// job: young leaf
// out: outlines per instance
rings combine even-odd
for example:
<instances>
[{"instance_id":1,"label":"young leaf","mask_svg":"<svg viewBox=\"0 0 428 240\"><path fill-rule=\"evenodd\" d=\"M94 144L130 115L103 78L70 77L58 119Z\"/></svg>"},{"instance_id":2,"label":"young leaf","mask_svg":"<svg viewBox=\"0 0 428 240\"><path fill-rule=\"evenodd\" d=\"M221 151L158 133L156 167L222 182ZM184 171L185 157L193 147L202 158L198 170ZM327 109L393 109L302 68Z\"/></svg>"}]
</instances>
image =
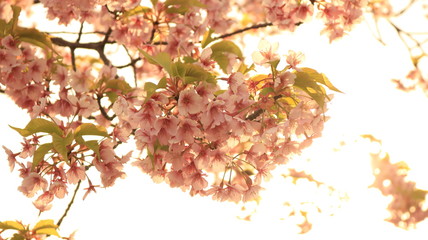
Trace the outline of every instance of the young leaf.
<instances>
[{"instance_id":1,"label":"young leaf","mask_svg":"<svg viewBox=\"0 0 428 240\"><path fill-rule=\"evenodd\" d=\"M35 150L33 158L32 167L32 171L35 169L44 158L47 153L54 148L52 143L48 143L40 145L36 150Z\"/></svg>"},{"instance_id":2,"label":"young leaf","mask_svg":"<svg viewBox=\"0 0 428 240\"><path fill-rule=\"evenodd\" d=\"M201 67L197 65L191 64L185 64L185 72L183 77L185 83L202 82L208 82L212 83L215 82L214 78L211 74Z\"/></svg>"},{"instance_id":3,"label":"young leaf","mask_svg":"<svg viewBox=\"0 0 428 240\"><path fill-rule=\"evenodd\" d=\"M325 99L327 96L324 88L320 85L318 85L316 81L312 76L305 72L295 72L296 76L294 86L300 88L315 100L321 108L323 107L325 103Z\"/></svg>"},{"instance_id":4,"label":"young leaf","mask_svg":"<svg viewBox=\"0 0 428 240\"><path fill-rule=\"evenodd\" d=\"M118 79L113 79L106 82L106 87L112 89L120 90L122 93L126 94L133 90L132 89L132 88L126 81Z\"/></svg>"},{"instance_id":5,"label":"young leaf","mask_svg":"<svg viewBox=\"0 0 428 240\"><path fill-rule=\"evenodd\" d=\"M223 41L213 44L211 47L213 54L216 53L232 53L239 57L239 58L243 58L243 56L242 52L238 46L234 43L230 41L226 40L223 40Z\"/></svg>"},{"instance_id":6,"label":"young leaf","mask_svg":"<svg viewBox=\"0 0 428 240\"><path fill-rule=\"evenodd\" d=\"M196 0L168 0L164 3L167 8L166 12L169 13L173 13L184 14L188 11L190 7L195 7L206 8L206 6L200 2ZM176 6L180 6L178 7L172 7L173 5Z\"/></svg>"},{"instance_id":7,"label":"young leaf","mask_svg":"<svg viewBox=\"0 0 428 240\"><path fill-rule=\"evenodd\" d=\"M10 126L11 128L15 130L19 133L24 137L26 137L33 134L41 132L49 133L50 134L54 133L61 136L63 135L63 131L54 123L44 119L38 118L31 120L24 129L20 129L15 127Z\"/></svg>"},{"instance_id":8,"label":"young leaf","mask_svg":"<svg viewBox=\"0 0 428 240\"><path fill-rule=\"evenodd\" d=\"M68 151L66 141L64 138L54 133L52 135L52 143L53 147L62 157L66 162L68 159Z\"/></svg>"},{"instance_id":9,"label":"young leaf","mask_svg":"<svg viewBox=\"0 0 428 240\"><path fill-rule=\"evenodd\" d=\"M83 145L84 145L90 149L98 156L100 156L99 148L99 144L98 141L94 140L89 140L91 141L85 141Z\"/></svg>"},{"instance_id":10,"label":"young leaf","mask_svg":"<svg viewBox=\"0 0 428 240\"><path fill-rule=\"evenodd\" d=\"M334 86L333 85L325 75L326 74L319 73L315 70L310 68L302 68L300 69L311 77L316 81L324 85L330 89L331 90L342 93L342 91L341 91Z\"/></svg>"},{"instance_id":11,"label":"young leaf","mask_svg":"<svg viewBox=\"0 0 428 240\"><path fill-rule=\"evenodd\" d=\"M12 34L14 37L15 33L15 29L17 28L18 20L21 10L22 9L18 6L12 5L11 7L13 12L13 16L11 20L7 23L5 30L5 35Z\"/></svg>"},{"instance_id":12,"label":"young leaf","mask_svg":"<svg viewBox=\"0 0 428 240\"><path fill-rule=\"evenodd\" d=\"M6 230L11 229L20 231L24 231L25 230L25 226L21 223L17 221L3 221L5 222L0 222L0 229Z\"/></svg>"},{"instance_id":13,"label":"young leaf","mask_svg":"<svg viewBox=\"0 0 428 240\"><path fill-rule=\"evenodd\" d=\"M150 99L150 98L155 92L158 88L159 87L155 84L151 82L146 82L144 85L144 89L146 92L146 98L147 100Z\"/></svg>"},{"instance_id":14,"label":"young leaf","mask_svg":"<svg viewBox=\"0 0 428 240\"><path fill-rule=\"evenodd\" d=\"M26 240L26 238L21 234L15 233L11 239L9 240Z\"/></svg>"},{"instance_id":15,"label":"young leaf","mask_svg":"<svg viewBox=\"0 0 428 240\"><path fill-rule=\"evenodd\" d=\"M98 136L109 137L109 136L106 129L102 126L97 126L93 124L89 123L84 123L77 127L75 131L75 136L78 137L85 135L93 135Z\"/></svg>"},{"instance_id":16,"label":"young leaf","mask_svg":"<svg viewBox=\"0 0 428 240\"><path fill-rule=\"evenodd\" d=\"M39 47L43 49L47 52L50 50L54 50L52 46L52 43L48 35L44 33L39 32L37 29L33 29L27 28L17 27L15 33L19 40L25 42L32 44Z\"/></svg>"},{"instance_id":17,"label":"young leaf","mask_svg":"<svg viewBox=\"0 0 428 240\"><path fill-rule=\"evenodd\" d=\"M164 68L167 73L171 75L171 66L172 62L171 58L169 54L165 52L158 53L156 56L152 56L150 55L146 52L140 49L139 51L142 53L147 60L148 62L153 64L158 65Z\"/></svg>"},{"instance_id":18,"label":"young leaf","mask_svg":"<svg viewBox=\"0 0 428 240\"><path fill-rule=\"evenodd\" d=\"M6 29L7 25L6 21L2 19L0 19L0 37L2 37L6 36L7 32L6 34Z\"/></svg>"},{"instance_id":19,"label":"young leaf","mask_svg":"<svg viewBox=\"0 0 428 240\"><path fill-rule=\"evenodd\" d=\"M211 57L216 61L225 74L227 71L227 67L229 64L229 59L227 55L229 53L236 55L238 58L242 59L243 57L242 53L239 47L231 41L223 40L223 41L216 43L211 46L212 53Z\"/></svg>"},{"instance_id":20,"label":"young leaf","mask_svg":"<svg viewBox=\"0 0 428 240\"><path fill-rule=\"evenodd\" d=\"M52 235L60 237L57 231L55 230L59 227L54 223L54 221L50 219L48 220L42 220L40 221L34 226L33 231L34 231L38 234L45 234Z\"/></svg>"},{"instance_id":21,"label":"young leaf","mask_svg":"<svg viewBox=\"0 0 428 240\"><path fill-rule=\"evenodd\" d=\"M214 31L215 30L210 29L209 30L205 32L203 38L201 42L201 47L204 48L209 44L215 40L215 39L211 38L213 37L211 36Z\"/></svg>"},{"instance_id":22,"label":"young leaf","mask_svg":"<svg viewBox=\"0 0 428 240\"><path fill-rule=\"evenodd\" d=\"M274 89L270 87L266 88L265 88L260 91L260 95L265 96L269 94L269 93L273 93L274 91Z\"/></svg>"},{"instance_id":23,"label":"young leaf","mask_svg":"<svg viewBox=\"0 0 428 240\"><path fill-rule=\"evenodd\" d=\"M128 17L136 15L142 13L147 13L152 11L152 9L151 8L139 5L139 6L136 7L130 10L124 12L121 16L123 18L128 18Z\"/></svg>"}]
</instances>

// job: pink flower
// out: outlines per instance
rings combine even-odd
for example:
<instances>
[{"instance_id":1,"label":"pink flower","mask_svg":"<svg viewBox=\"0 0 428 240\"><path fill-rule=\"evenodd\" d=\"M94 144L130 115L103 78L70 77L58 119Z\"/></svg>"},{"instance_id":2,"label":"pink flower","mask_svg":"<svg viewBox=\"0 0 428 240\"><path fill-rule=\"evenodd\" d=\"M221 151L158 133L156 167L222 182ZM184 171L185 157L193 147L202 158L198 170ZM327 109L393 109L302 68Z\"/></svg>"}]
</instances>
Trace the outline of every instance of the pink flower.
<instances>
[{"instance_id":1,"label":"pink flower","mask_svg":"<svg viewBox=\"0 0 428 240\"><path fill-rule=\"evenodd\" d=\"M70 184L77 184L79 180L84 180L86 179L85 168L83 165L79 165L79 167L76 161L70 166L70 167L68 171L66 173L67 179Z\"/></svg>"},{"instance_id":2,"label":"pink flower","mask_svg":"<svg viewBox=\"0 0 428 240\"><path fill-rule=\"evenodd\" d=\"M55 74L53 74L52 79L53 79L55 84L59 85L61 89L65 88L66 84L67 86L69 76L68 75L68 71L65 67L61 66L57 66L57 68Z\"/></svg>"},{"instance_id":3,"label":"pink flower","mask_svg":"<svg viewBox=\"0 0 428 240\"><path fill-rule=\"evenodd\" d=\"M201 121L203 125L204 128L207 129L212 128L219 125L225 121L225 115L223 110L224 106L224 101L217 100L219 101L214 101L210 102L206 108L201 117Z\"/></svg>"},{"instance_id":4,"label":"pink flower","mask_svg":"<svg viewBox=\"0 0 428 240\"><path fill-rule=\"evenodd\" d=\"M161 118L156 121L154 126L159 142L164 145L167 145L169 140L174 136L176 135L179 122L179 120L175 117L164 117L162 118Z\"/></svg>"},{"instance_id":5,"label":"pink flower","mask_svg":"<svg viewBox=\"0 0 428 240\"><path fill-rule=\"evenodd\" d=\"M54 181L50 186L49 191L54 194L57 198L61 199L65 197L66 194L68 194L67 187L67 186L64 182L60 181Z\"/></svg>"},{"instance_id":6,"label":"pink flower","mask_svg":"<svg viewBox=\"0 0 428 240\"><path fill-rule=\"evenodd\" d=\"M290 50L286 59L286 61L291 67L291 68L295 69L299 71L300 69L296 67L298 66L296 65L300 64L304 59L304 55L300 52L295 52L291 50Z\"/></svg>"},{"instance_id":7,"label":"pink flower","mask_svg":"<svg viewBox=\"0 0 428 240\"><path fill-rule=\"evenodd\" d=\"M220 172L225 171L226 165L227 163L226 154L217 148L210 153L212 158L211 161L211 167L213 172Z\"/></svg>"},{"instance_id":8,"label":"pink flower","mask_svg":"<svg viewBox=\"0 0 428 240\"><path fill-rule=\"evenodd\" d=\"M115 114L119 116L123 114L126 114L128 109L128 103L124 97L120 96L118 96L118 97L114 103L112 109Z\"/></svg>"},{"instance_id":9,"label":"pink flower","mask_svg":"<svg viewBox=\"0 0 428 240\"><path fill-rule=\"evenodd\" d=\"M288 71L287 71L280 74L275 78L274 83L274 88L279 90L285 87L289 87L293 85L295 81L296 75Z\"/></svg>"},{"instance_id":10,"label":"pink flower","mask_svg":"<svg viewBox=\"0 0 428 240\"><path fill-rule=\"evenodd\" d=\"M70 84L73 89L77 92L84 92L89 90L89 88L92 84L92 78L93 78L90 73L91 69L87 67L82 70L80 70L71 73L71 79Z\"/></svg>"},{"instance_id":11,"label":"pink flower","mask_svg":"<svg viewBox=\"0 0 428 240\"><path fill-rule=\"evenodd\" d=\"M46 64L46 60L41 59L38 59L31 61L28 66L28 73L35 82L39 83L43 81L43 77L44 73L48 70L48 68Z\"/></svg>"},{"instance_id":12,"label":"pink flower","mask_svg":"<svg viewBox=\"0 0 428 240\"><path fill-rule=\"evenodd\" d=\"M187 118L181 120L179 126L176 136L177 141L184 141L190 144L194 142L194 138L196 137L200 137L202 136L202 132L201 131L198 127L198 123L195 121Z\"/></svg>"},{"instance_id":13,"label":"pink flower","mask_svg":"<svg viewBox=\"0 0 428 240\"><path fill-rule=\"evenodd\" d=\"M18 154L20 153L15 153L15 154L9 149L4 146L2 146L6 153L8 157L9 167L10 167L10 171L13 171L14 168L16 163L16 156L20 155Z\"/></svg>"},{"instance_id":14,"label":"pink flower","mask_svg":"<svg viewBox=\"0 0 428 240\"><path fill-rule=\"evenodd\" d=\"M264 189L258 185L251 185L248 190L244 191L243 197L243 201L246 202L255 200L256 202L259 198L259 191Z\"/></svg>"},{"instance_id":15,"label":"pink flower","mask_svg":"<svg viewBox=\"0 0 428 240\"><path fill-rule=\"evenodd\" d=\"M30 113L30 117L33 119L40 115L45 109L47 104L46 103L46 98L41 98L40 100L40 104L38 104L34 105Z\"/></svg>"},{"instance_id":16,"label":"pink flower","mask_svg":"<svg viewBox=\"0 0 428 240\"><path fill-rule=\"evenodd\" d=\"M46 180L39 175L38 173L32 172L29 175L24 178L22 183L20 187L18 187L18 190L28 197L33 197L36 192L40 190L46 190L48 184Z\"/></svg>"},{"instance_id":17,"label":"pink flower","mask_svg":"<svg viewBox=\"0 0 428 240\"><path fill-rule=\"evenodd\" d=\"M203 175L199 173L192 175L192 183L191 183L194 190L201 190L207 187L208 186L208 182L206 180L203 176Z\"/></svg>"},{"instance_id":18,"label":"pink flower","mask_svg":"<svg viewBox=\"0 0 428 240\"><path fill-rule=\"evenodd\" d=\"M8 68L16 63L16 57L9 51L5 49L0 49L0 64L4 70L7 70Z\"/></svg>"},{"instance_id":19,"label":"pink flower","mask_svg":"<svg viewBox=\"0 0 428 240\"><path fill-rule=\"evenodd\" d=\"M17 56L21 54L21 52L19 48L18 47L17 41L10 35L9 35L5 37L1 40L1 45L3 45L12 55Z\"/></svg>"},{"instance_id":20,"label":"pink flower","mask_svg":"<svg viewBox=\"0 0 428 240\"><path fill-rule=\"evenodd\" d=\"M22 143L23 149L21 153L20 152L19 157L23 158L27 158L28 157L33 156L35 150L35 146L27 139L24 139L24 142Z\"/></svg>"},{"instance_id":21,"label":"pink flower","mask_svg":"<svg viewBox=\"0 0 428 240\"><path fill-rule=\"evenodd\" d=\"M185 116L189 114L195 114L201 112L203 109L203 99L196 93L195 89L186 89L181 92L179 97L178 104L178 108L180 115Z\"/></svg>"},{"instance_id":22,"label":"pink flower","mask_svg":"<svg viewBox=\"0 0 428 240\"><path fill-rule=\"evenodd\" d=\"M54 194L49 191L45 191L43 194L38 197L36 201L33 202L34 206L41 212L47 211L51 209L52 205L53 204L49 204L53 201L54 197Z\"/></svg>"},{"instance_id":23,"label":"pink flower","mask_svg":"<svg viewBox=\"0 0 428 240\"><path fill-rule=\"evenodd\" d=\"M184 179L181 171L171 171L167 174L167 178L169 181L169 183L171 187L180 187L184 185Z\"/></svg>"},{"instance_id":24,"label":"pink flower","mask_svg":"<svg viewBox=\"0 0 428 240\"><path fill-rule=\"evenodd\" d=\"M279 55L276 52L278 48L278 44L277 42L272 44L266 40L262 39L259 43L258 47L259 51L253 52L252 56L254 63L261 65L274 61L279 59Z\"/></svg>"}]
</instances>

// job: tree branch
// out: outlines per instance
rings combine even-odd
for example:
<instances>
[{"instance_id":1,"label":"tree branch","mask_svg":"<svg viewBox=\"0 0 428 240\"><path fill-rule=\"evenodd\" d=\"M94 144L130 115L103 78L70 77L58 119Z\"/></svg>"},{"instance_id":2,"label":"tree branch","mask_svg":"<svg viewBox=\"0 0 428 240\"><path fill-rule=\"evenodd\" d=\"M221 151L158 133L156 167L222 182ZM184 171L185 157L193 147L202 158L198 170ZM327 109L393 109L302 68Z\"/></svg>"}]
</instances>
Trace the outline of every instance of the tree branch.
<instances>
[{"instance_id":1,"label":"tree branch","mask_svg":"<svg viewBox=\"0 0 428 240\"><path fill-rule=\"evenodd\" d=\"M77 184L76 188L73 194L72 198L67 207L64 213L57 223L56 225L59 227L66 216L68 212L73 204L78 191L80 187L81 181L80 179Z\"/></svg>"},{"instance_id":2,"label":"tree branch","mask_svg":"<svg viewBox=\"0 0 428 240\"><path fill-rule=\"evenodd\" d=\"M274 26L273 25L272 23L263 23L261 24L257 24L252 26L237 30L233 32L221 35L214 38L215 39L219 39L229 37L238 34L243 33L243 32L255 29L262 28L270 26Z\"/></svg>"}]
</instances>

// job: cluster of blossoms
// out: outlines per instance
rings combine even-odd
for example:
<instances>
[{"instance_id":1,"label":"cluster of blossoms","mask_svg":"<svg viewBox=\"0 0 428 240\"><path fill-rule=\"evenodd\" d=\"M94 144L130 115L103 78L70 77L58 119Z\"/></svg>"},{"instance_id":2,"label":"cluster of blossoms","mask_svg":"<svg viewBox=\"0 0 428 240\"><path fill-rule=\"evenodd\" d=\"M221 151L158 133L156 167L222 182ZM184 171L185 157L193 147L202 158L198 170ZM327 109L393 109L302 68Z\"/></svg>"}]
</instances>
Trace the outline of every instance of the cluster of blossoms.
<instances>
[{"instance_id":1,"label":"cluster of blossoms","mask_svg":"<svg viewBox=\"0 0 428 240\"><path fill-rule=\"evenodd\" d=\"M19 7L12 8L12 16L0 21L5 30L0 34L0 82L4 92L14 100L18 106L28 111L32 119L25 128L13 128L25 138L20 151L16 152L4 147L12 171L17 164L23 180L19 190L29 197L37 197L33 204L41 211L48 211L54 198L62 198L69 192L67 187L87 180L87 194L98 187L110 187L119 178L125 177L122 166L130 160L132 153L119 157L114 148L133 139L140 154L133 163L157 182L164 181L174 187L179 187L193 195L210 195L216 200L237 202L257 199L263 179L270 179L270 172L279 164L286 164L289 158L311 144L313 139L320 136L325 119L325 104L329 99L322 85L337 91L324 75L308 68L298 68L304 55L290 51L284 60L286 66L279 70L281 58L275 46L263 41L252 57L255 64L269 67L270 74L251 75L253 67L248 67L238 46L231 41L213 38L208 26L221 32L227 28L215 19L225 14L226 1L192 1L191 5L171 1L161 2L153 1L153 9L140 6L138 1L127 1L122 5L133 9L127 10L108 1L86 1L80 8L79 1L66 1L70 7L65 10L57 7L55 1L40 1L49 8L48 14L66 24L71 19L86 20L95 24L103 22L111 26L95 49L106 59L102 68L74 57L62 59L58 53L64 53L65 49L55 47L46 35L36 30L18 27ZM132 65L137 74L142 69L158 69L152 76L158 83L146 82L144 88L132 87L110 63L102 50L107 43L117 43L127 47L129 53L140 56L145 63L141 66ZM97 183L87 172L94 167L100 174L101 183ZM88 135L96 136L96 140L89 139Z\"/></svg>"},{"instance_id":2,"label":"cluster of blossoms","mask_svg":"<svg viewBox=\"0 0 428 240\"><path fill-rule=\"evenodd\" d=\"M330 42L343 36L345 32L351 30L354 25L360 21L365 7L368 1L363 0L347 0L341 1L309 0L305 1L295 0L291 1L273 0L264 0L263 5L266 10L266 16L269 21L279 26L280 28L292 31L296 28L296 26L312 18L315 12L316 12L317 17L323 20L325 25L325 29L321 31L329 36ZM315 7L317 11L314 10Z\"/></svg>"},{"instance_id":3,"label":"cluster of blossoms","mask_svg":"<svg viewBox=\"0 0 428 240\"><path fill-rule=\"evenodd\" d=\"M392 201L388 206L388 211L392 214L387 220L395 225L406 229L414 226L428 217L428 210L424 204L427 192L417 188L415 183L406 179L409 168L407 166L404 162L391 163L388 154L380 151L379 153L371 153L373 174L375 177L375 182L370 186L380 190L383 195L392 197Z\"/></svg>"}]
</instances>

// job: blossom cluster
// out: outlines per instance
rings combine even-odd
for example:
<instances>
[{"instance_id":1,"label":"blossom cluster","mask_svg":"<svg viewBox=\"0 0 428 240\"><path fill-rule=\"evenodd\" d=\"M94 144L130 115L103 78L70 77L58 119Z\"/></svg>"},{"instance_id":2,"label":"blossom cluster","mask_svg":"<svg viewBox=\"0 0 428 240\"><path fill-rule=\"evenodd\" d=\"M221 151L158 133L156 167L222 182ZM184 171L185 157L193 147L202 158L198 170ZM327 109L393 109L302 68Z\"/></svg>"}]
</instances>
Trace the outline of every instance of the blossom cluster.
<instances>
[{"instance_id":1,"label":"blossom cluster","mask_svg":"<svg viewBox=\"0 0 428 240\"><path fill-rule=\"evenodd\" d=\"M307 21L313 17L314 13L316 13L316 17L324 21L325 27L322 33L327 34L331 42L332 41L341 37L346 33L344 32L351 30L353 26L361 20L364 8L366 7L367 1L361 0L328 1L323 0L315 1L311 0L305 1L299 1L295 0L291 1L275 0L264 0L263 5L265 9L267 19L281 28L286 29L293 32L298 25Z\"/></svg>"},{"instance_id":2,"label":"blossom cluster","mask_svg":"<svg viewBox=\"0 0 428 240\"><path fill-rule=\"evenodd\" d=\"M391 215L387 220L395 225L406 229L411 227L415 227L417 223L421 222L428 217L428 210L424 204L426 197L427 191L417 188L415 182L407 180L407 177L409 169L407 165L403 162L391 163L389 156L387 153L379 151L378 153L371 153L373 174L375 176L375 180L371 186L380 190L383 195L392 197L392 200L388 206L388 210ZM379 141L373 138L372 141Z\"/></svg>"},{"instance_id":3,"label":"blossom cluster","mask_svg":"<svg viewBox=\"0 0 428 240\"><path fill-rule=\"evenodd\" d=\"M165 181L172 187L178 187L195 195L212 196L215 200L235 202L257 200L262 182L269 179L277 165L287 163L289 158L311 144L313 138L320 137L325 119L326 104L330 99L323 86L337 91L324 75L312 69L300 67L304 55L291 51L284 57L277 52L277 45L262 40L258 50L253 55L253 66L247 66L240 48L231 41L210 36L214 31L223 32L229 27L217 19L227 13L228 1L192 1L188 4L179 1L153 2L153 8L141 6L138 1L123 1L123 5L113 1L65 1L69 8L58 8L56 1L40 1L49 9L47 14L67 24L72 18L93 23L96 29L102 27L101 22L109 26L98 44L94 49L99 52L104 64L100 66L81 59L77 60L73 48L70 56L64 48L57 47L47 35L36 30L18 27L19 7L14 7L10 18L0 20L5 30L0 37L0 84L5 93L13 99L18 106L28 111L32 119L25 128L12 127L24 137L21 150L13 151L4 145L11 171L17 166L23 180L19 190L28 197L37 197L33 204L41 211L49 210L54 198L62 198L69 192L68 187L87 181L87 194L99 187L111 187L117 179L126 177L123 167L131 158L131 153L119 157L115 150L120 145L134 140L139 153L133 163L157 182ZM135 86L131 87L131 81L120 76L103 51L106 44L120 44L126 47L130 56L144 63L132 65L137 77ZM141 78L147 69L156 70L151 83ZM254 74L254 64L269 67L266 74ZM91 170L99 171L100 183L87 172ZM138 85L144 81L144 88ZM95 136L95 140L86 136Z\"/></svg>"}]
</instances>

